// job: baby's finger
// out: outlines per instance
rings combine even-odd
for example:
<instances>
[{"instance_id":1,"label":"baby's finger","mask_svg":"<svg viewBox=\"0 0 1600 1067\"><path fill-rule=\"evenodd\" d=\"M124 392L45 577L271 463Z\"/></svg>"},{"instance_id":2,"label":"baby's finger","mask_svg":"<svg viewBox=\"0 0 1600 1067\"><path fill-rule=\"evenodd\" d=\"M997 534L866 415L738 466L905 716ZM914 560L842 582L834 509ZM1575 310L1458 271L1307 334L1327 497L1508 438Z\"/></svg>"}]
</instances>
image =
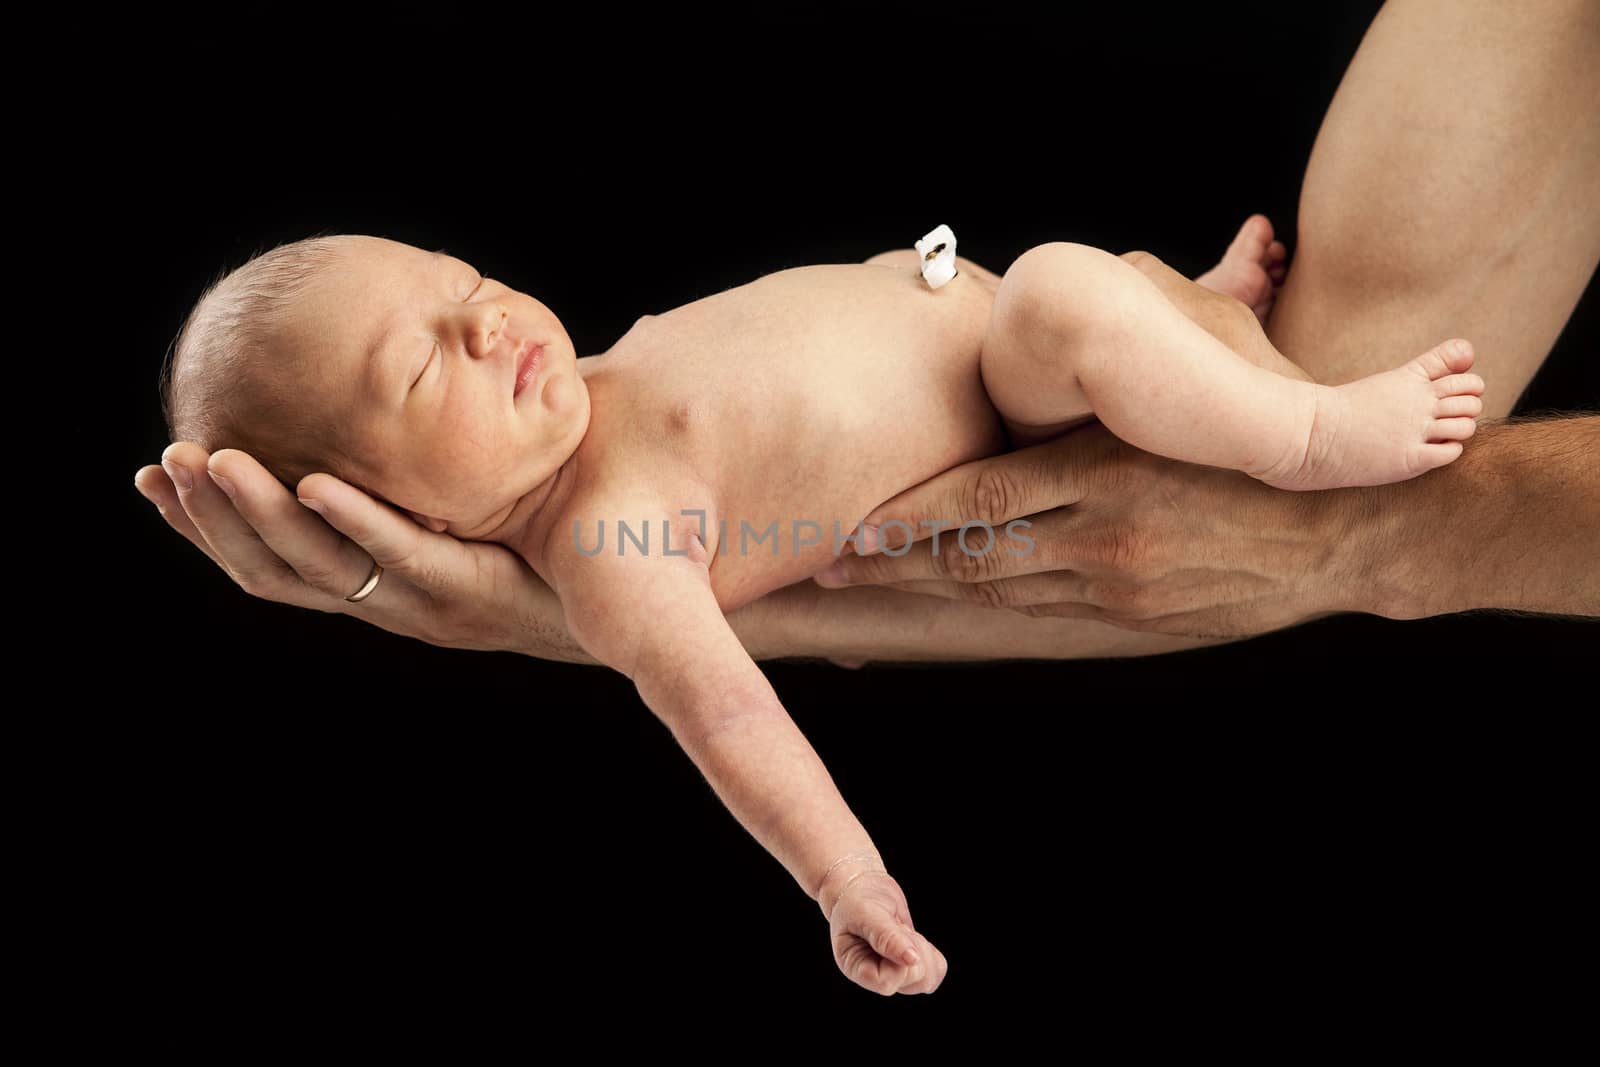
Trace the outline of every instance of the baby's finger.
<instances>
[{"instance_id":1,"label":"baby's finger","mask_svg":"<svg viewBox=\"0 0 1600 1067\"><path fill-rule=\"evenodd\" d=\"M872 949L887 961L910 967L916 966L922 959L917 947L917 936L912 929L890 916L887 921L873 922L865 932L868 942Z\"/></svg>"},{"instance_id":2,"label":"baby's finger","mask_svg":"<svg viewBox=\"0 0 1600 1067\"><path fill-rule=\"evenodd\" d=\"M907 980L899 991L903 993L930 993L936 990L942 982L948 970L948 964L943 954L923 937L919 951L924 960L907 976Z\"/></svg>"},{"instance_id":3,"label":"baby's finger","mask_svg":"<svg viewBox=\"0 0 1600 1067\"><path fill-rule=\"evenodd\" d=\"M835 956L842 972L852 981L883 996L890 996L899 991L907 970L905 966L880 957L867 941L846 931L835 936Z\"/></svg>"},{"instance_id":4,"label":"baby's finger","mask_svg":"<svg viewBox=\"0 0 1600 1067\"><path fill-rule=\"evenodd\" d=\"M149 465L136 472L134 481L136 489L155 506L169 525L203 552L220 567L227 569L194 525L178 498L176 489L166 471L158 465Z\"/></svg>"}]
</instances>

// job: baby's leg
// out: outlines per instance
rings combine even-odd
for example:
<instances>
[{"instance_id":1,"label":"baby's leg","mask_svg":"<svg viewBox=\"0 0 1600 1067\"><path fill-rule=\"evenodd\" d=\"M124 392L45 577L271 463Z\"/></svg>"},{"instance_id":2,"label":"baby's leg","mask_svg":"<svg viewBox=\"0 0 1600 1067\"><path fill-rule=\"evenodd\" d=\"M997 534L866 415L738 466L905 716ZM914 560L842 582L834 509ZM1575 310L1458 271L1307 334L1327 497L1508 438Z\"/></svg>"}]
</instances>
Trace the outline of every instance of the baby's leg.
<instances>
[{"instance_id":1,"label":"baby's leg","mask_svg":"<svg viewBox=\"0 0 1600 1067\"><path fill-rule=\"evenodd\" d=\"M1010 265L998 290L982 357L983 383L1020 445L1053 435L1091 412L1120 437L1147 451L1191 462L1236 469L1281 488L1308 489L1380 484L1412 477L1456 459L1481 407L1482 380L1467 373L1472 351L1464 342L1448 342L1394 370L1336 388L1284 377L1247 361L1185 315L1140 270L1108 253L1081 245L1057 242L1034 247Z\"/></svg>"},{"instance_id":2,"label":"baby's leg","mask_svg":"<svg viewBox=\"0 0 1600 1067\"><path fill-rule=\"evenodd\" d=\"M1238 298L1201 284L1200 280L1190 280L1148 252L1134 251L1120 254L1119 258L1137 268L1186 317L1200 326L1231 350L1248 361L1273 372L1304 381L1314 381L1313 376L1279 352L1264 333L1261 319L1255 308Z\"/></svg>"},{"instance_id":3,"label":"baby's leg","mask_svg":"<svg viewBox=\"0 0 1600 1067\"><path fill-rule=\"evenodd\" d=\"M1255 214L1245 221L1217 265L1194 280L1196 285L1233 297L1249 307L1260 322L1265 323L1273 305L1278 288L1285 279L1287 253L1284 245L1276 239L1270 220L1265 215Z\"/></svg>"}]
</instances>

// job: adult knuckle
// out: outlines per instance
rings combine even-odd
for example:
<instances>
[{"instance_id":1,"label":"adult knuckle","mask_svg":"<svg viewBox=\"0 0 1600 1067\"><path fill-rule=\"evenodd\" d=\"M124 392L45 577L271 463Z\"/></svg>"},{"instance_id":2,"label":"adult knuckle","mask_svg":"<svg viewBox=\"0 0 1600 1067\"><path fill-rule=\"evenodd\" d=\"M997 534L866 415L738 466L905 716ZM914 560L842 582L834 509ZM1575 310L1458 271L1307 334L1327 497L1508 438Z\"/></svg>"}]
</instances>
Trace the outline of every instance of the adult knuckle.
<instances>
[{"instance_id":1,"label":"adult knuckle","mask_svg":"<svg viewBox=\"0 0 1600 1067\"><path fill-rule=\"evenodd\" d=\"M1092 561L1114 572L1125 572L1135 569L1142 559L1142 538L1135 528L1121 523L1115 523L1103 527L1083 537L1080 542L1082 548Z\"/></svg>"},{"instance_id":2,"label":"adult knuckle","mask_svg":"<svg viewBox=\"0 0 1600 1067\"><path fill-rule=\"evenodd\" d=\"M850 558L846 564L846 574L852 582L876 584L893 578L892 569L900 557L892 557L882 553L876 553L868 556Z\"/></svg>"},{"instance_id":3,"label":"adult knuckle","mask_svg":"<svg viewBox=\"0 0 1600 1067\"><path fill-rule=\"evenodd\" d=\"M403 570L411 581L431 597L432 591L451 588L450 574L447 568L437 559L425 559L423 560L407 561L403 568L399 560L386 567L386 570L399 572ZM484 573L481 566L473 570L474 584L479 587L490 586L494 584Z\"/></svg>"},{"instance_id":4,"label":"adult knuckle","mask_svg":"<svg viewBox=\"0 0 1600 1067\"><path fill-rule=\"evenodd\" d=\"M235 579L245 592L254 597L271 601L283 601L287 599L289 588L282 574L269 572L250 574L234 574Z\"/></svg>"},{"instance_id":5,"label":"adult knuckle","mask_svg":"<svg viewBox=\"0 0 1600 1067\"><path fill-rule=\"evenodd\" d=\"M1009 606L1011 597L1003 583L992 581L980 581L963 586L964 595L972 601L988 608L1001 608Z\"/></svg>"},{"instance_id":6,"label":"adult knuckle","mask_svg":"<svg viewBox=\"0 0 1600 1067\"><path fill-rule=\"evenodd\" d=\"M297 569L302 579L310 586L324 592L333 592L339 585L338 573L336 569L320 561L302 562ZM354 592L353 587L349 592Z\"/></svg>"},{"instance_id":7,"label":"adult knuckle","mask_svg":"<svg viewBox=\"0 0 1600 1067\"><path fill-rule=\"evenodd\" d=\"M979 470L972 480L967 512L967 519L994 524L1001 523L1015 517L1014 508L1022 497L1021 488L1014 474L998 465L988 465Z\"/></svg>"},{"instance_id":8,"label":"adult knuckle","mask_svg":"<svg viewBox=\"0 0 1600 1067\"><path fill-rule=\"evenodd\" d=\"M1123 500L1140 474L1139 458L1147 455L1111 433L1101 424L1084 433L1084 447L1064 451L1060 463L1062 479L1083 486L1092 497Z\"/></svg>"},{"instance_id":9,"label":"adult knuckle","mask_svg":"<svg viewBox=\"0 0 1600 1067\"><path fill-rule=\"evenodd\" d=\"M980 554L973 554L963 550L958 540L954 540L939 553L940 568L947 577L962 583L976 583L985 581L992 577L988 553Z\"/></svg>"}]
</instances>

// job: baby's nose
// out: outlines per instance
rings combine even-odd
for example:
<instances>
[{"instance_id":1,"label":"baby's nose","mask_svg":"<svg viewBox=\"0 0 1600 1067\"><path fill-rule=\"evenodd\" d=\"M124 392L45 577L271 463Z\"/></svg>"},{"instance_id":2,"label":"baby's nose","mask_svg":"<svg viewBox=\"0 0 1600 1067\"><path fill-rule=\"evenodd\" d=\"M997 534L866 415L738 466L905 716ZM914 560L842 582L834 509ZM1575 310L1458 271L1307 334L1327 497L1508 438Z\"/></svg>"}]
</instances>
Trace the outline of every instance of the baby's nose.
<instances>
[{"instance_id":1,"label":"baby's nose","mask_svg":"<svg viewBox=\"0 0 1600 1067\"><path fill-rule=\"evenodd\" d=\"M487 320L487 330L486 341L484 345L484 354L491 352L496 342L500 339L508 313L502 308L496 308Z\"/></svg>"}]
</instances>

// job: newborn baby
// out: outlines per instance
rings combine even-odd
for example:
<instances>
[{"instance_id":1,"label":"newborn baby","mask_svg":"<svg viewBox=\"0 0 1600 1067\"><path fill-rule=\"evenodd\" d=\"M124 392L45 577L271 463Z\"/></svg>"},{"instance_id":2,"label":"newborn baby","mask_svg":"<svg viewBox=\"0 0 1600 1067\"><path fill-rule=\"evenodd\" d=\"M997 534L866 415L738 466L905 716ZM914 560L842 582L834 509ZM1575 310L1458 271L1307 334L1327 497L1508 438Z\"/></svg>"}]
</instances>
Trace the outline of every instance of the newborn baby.
<instances>
[{"instance_id":1,"label":"newborn baby","mask_svg":"<svg viewBox=\"0 0 1600 1067\"><path fill-rule=\"evenodd\" d=\"M579 360L560 319L542 302L450 256L371 236L315 237L262 254L207 290L183 326L163 382L171 438L248 452L292 488L306 474L325 470L391 503L434 531L509 546L556 591L572 635L594 658L627 675L736 817L823 907L841 970L871 989L931 990L944 975L945 959L911 923L903 893L821 763L723 617L726 612L825 569L849 539L860 552L880 547L877 531L856 526L879 503L958 464L1059 434L1095 416L1134 446L1182 460L1237 469L1284 490L1369 485L1413 477L1455 459L1482 409L1469 345L1451 340L1385 373L1333 388L1290 377L1264 338L1234 352L1165 295L1191 285L1152 258L1057 242L1031 248L999 278L963 258L937 289L923 275L924 256L789 268L637 322L604 353ZM1208 283L1264 311L1283 254L1264 218L1250 220ZM1026 551L1032 544L1016 522L1008 530L967 530L962 551Z\"/></svg>"}]
</instances>

